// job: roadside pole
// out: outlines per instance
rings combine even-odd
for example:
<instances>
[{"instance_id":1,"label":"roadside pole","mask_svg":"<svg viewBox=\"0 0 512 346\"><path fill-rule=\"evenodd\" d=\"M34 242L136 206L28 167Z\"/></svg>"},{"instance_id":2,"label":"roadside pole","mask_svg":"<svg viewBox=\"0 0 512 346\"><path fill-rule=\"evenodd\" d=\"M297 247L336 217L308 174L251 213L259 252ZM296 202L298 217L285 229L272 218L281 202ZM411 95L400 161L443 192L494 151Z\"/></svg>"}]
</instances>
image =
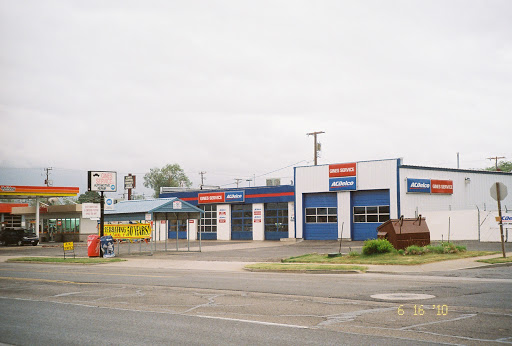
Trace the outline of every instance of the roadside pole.
<instances>
[{"instance_id":1,"label":"roadside pole","mask_svg":"<svg viewBox=\"0 0 512 346\"><path fill-rule=\"evenodd\" d=\"M500 187L498 182L496 182L496 190L498 207L499 223L500 229L500 233L502 250L503 258L507 258L506 257L504 242L503 223L501 208L501 204Z\"/></svg>"},{"instance_id":2,"label":"roadside pole","mask_svg":"<svg viewBox=\"0 0 512 346\"><path fill-rule=\"evenodd\" d=\"M100 191L100 237L103 237L104 235L104 191Z\"/></svg>"}]
</instances>

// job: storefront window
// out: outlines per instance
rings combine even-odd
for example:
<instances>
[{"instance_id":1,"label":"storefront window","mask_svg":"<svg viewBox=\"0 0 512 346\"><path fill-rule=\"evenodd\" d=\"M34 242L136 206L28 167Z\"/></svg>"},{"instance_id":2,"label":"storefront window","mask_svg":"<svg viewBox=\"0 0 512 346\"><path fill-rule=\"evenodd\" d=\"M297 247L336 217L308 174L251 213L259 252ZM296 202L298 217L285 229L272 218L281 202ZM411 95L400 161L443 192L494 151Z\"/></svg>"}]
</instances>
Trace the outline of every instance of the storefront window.
<instances>
[{"instance_id":1,"label":"storefront window","mask_svg":"<svg viewBox=\"0 0 512 346\"><path fill-rule=\"evenodd\" d=\"M217 230L217 206L215 205L204 205L199 207L205 211L200 220L200 231L203 232L216 232Z\"/></svg>"},{"instance_id":2,"label":"storefront window","mask_svg":"<svg viewBox=\"0 0 512 346\"><path fill-rule=\"evenodd\" d=\"M270 232L288 232L288 203L284 202L280 203L265 203L265 231Z\"/></svg>"}]
</instances>

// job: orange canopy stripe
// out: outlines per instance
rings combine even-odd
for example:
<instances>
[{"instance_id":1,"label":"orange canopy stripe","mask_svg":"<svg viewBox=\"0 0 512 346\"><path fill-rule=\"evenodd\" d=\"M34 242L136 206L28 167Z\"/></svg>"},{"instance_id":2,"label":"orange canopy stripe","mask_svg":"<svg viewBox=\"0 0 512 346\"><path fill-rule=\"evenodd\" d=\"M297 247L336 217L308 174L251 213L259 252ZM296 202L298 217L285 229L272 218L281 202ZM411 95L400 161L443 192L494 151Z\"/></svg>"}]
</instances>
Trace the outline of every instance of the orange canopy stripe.
<instances>
[{"instance_id":1,"label":"orange canopy stripe","mask_svg":"<svg viewBox=\"0 0 512 346\"><path fill-rule=\"evenodd\" d=\"M8 195L39 196L76 196L79 192L79 187L69 187L29 186L0 185L0 195Z\"/></svg>"}]
</instances>

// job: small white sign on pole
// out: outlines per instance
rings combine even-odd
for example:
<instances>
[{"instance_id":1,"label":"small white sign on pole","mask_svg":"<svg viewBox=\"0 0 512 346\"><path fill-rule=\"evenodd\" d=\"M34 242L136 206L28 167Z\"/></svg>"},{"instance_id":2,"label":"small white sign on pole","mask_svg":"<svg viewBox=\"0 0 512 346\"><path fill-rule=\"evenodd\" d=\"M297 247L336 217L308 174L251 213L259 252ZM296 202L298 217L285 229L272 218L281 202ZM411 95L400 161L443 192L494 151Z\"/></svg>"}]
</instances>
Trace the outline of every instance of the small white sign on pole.
<instances>
[{"instance_id":1,"label":"small white sign on pole","mask_svg":"<svg viewBox=\"0 0 512 346\"><path fill-rule=\"evenodd\" d=\"M99 219L101 216L100 204L98 203L83 203L82 206L82 218L95 219Z\"/></svg>"},{"instance_id":2,"label":"small white sign on pole","mask_svg":"<svg viewBox=\"0 0 512 346\"><path fill-rule=\"evenodd\" d=\"M112 198L106 198L105 196L104 201L104 210L115 210L114 205L114 199Z\"/></svg>"},{"instance_id":3,"label":"small white sign on pole","mask_svg":"<svg viewBox=\"0 0 512 346\"><path fill-rule=\"evenodd\" d=\"M145 221L151 221L152 219L152 215L150 213L146 213L148 214L145 214Z\"/></svg>"}]
</instances>

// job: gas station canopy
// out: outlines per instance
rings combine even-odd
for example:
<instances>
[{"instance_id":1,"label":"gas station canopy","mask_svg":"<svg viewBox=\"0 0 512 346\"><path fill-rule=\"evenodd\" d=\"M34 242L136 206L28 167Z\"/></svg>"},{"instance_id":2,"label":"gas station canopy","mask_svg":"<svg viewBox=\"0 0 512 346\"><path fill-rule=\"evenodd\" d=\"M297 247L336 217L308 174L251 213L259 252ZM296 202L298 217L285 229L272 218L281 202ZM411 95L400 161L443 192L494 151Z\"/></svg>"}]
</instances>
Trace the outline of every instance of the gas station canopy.
<instances>
[{"instance_id":1,"label":"gas station canopy","mask_svg":"<svg viewBox=\"0 0 512 346\"><path fill-rule=\"evenodd\" d=\"M76 196L79 192L79 187L61 187L39 186L22 186L4 185L0 185L0 199L28 199L40 197L72 197Z\"/></svg>"}]
</instances>

